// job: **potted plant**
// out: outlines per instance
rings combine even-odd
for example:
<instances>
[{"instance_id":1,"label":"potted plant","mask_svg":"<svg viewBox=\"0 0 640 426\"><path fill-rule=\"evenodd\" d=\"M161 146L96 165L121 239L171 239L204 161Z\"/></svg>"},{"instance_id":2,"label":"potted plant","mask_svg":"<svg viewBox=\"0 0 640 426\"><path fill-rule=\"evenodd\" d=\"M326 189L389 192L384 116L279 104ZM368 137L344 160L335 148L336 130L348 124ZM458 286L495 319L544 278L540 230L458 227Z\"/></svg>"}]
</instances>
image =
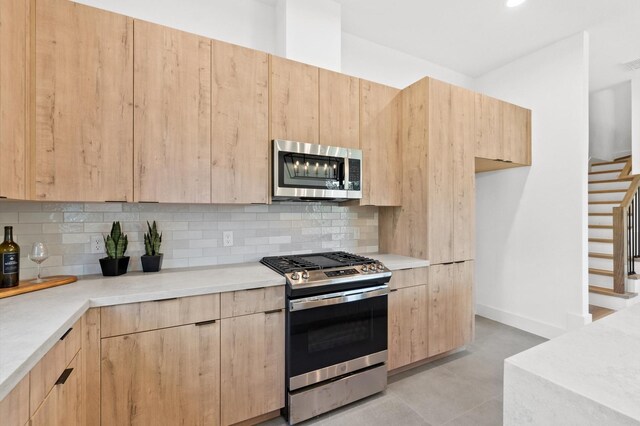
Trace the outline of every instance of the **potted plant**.
<instances>
[{"instance_id":1,"label":"potted plant","mask_svg":"<svg viewBox=\"0 0 640 426\"><path fill-rule=\"evenodd\" d=\"M141 256L142 267L144 272L157 272L161 269L163 257L163 253L160 253L160 248L162 240L162 233L158 234L157 225L154 220L152 226L147 221L148 229L148 233L144 233L145 255Z\"/></svg>"},{"instance_id":2,"label":"potted plant","mask_svg":"<svg viewBox=\"0 0 640 426\"><path fill-rule=\"evenodd\" d=\"M123 234L121 230L121 226L119 222L113 222L110 234L104 237L105 245L106 257L99 259L103 275L106 276L118 276L126 273L130 259L129 256L123 256L126 252L128 244L128 239L127 235Z\"/></svg>"}]
</instances>

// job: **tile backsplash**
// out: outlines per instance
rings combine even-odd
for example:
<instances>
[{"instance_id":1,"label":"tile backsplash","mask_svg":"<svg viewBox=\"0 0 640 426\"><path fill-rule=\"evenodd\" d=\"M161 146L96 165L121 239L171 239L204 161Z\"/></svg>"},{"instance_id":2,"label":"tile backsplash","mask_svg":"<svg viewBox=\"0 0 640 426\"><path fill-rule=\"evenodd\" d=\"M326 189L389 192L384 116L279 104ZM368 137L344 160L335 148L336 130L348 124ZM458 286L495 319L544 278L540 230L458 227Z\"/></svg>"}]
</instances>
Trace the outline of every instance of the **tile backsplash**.
<instances>
[{"instance_id":1,"label":"tile backsplash","mask_svg":"<svg viewBox=\"0 0 640 426\"><path fill-rule=\"evenodd\" d=\"M265 256L284 254L339 250L361 253L378 252L378 207L351 207L326 203L295 203L239 206L231 205L105 203L57 203L0 201L0 226L10 225L14 226L14 238L21 248L21 280L35 277L36 266L27 256L33 242L42 240L50 250L50 258L43 263L42 275L83 275L100 273L99 258L105 254L91 254L91 236L101 236L109 232L113 221L120 221L129 240L128 254L131 258L129 270L141 270L139 257L144 253L143 235L146 229L146 222L156 220L163 235L162 251L164 255L163 268L172 268L236 263L256 261ZM223 231L233 231L234 244L230 247L223 247Z\"/></svg>"}]
</instances>

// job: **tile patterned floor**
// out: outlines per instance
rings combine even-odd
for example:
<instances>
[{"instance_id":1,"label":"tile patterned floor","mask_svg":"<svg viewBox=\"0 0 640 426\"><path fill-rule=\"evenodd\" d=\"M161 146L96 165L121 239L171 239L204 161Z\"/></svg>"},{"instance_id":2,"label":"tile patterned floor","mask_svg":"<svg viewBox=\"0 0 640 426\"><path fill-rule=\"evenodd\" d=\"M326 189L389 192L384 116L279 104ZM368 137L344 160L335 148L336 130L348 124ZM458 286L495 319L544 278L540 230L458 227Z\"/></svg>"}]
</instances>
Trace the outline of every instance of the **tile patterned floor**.
<instances>
[{"instance_id":1,"label":"tile patterned floor","mask_svg":"<svg viewBox=\"0 0 640 426\"><path fill-rule=\"evenodd\" d=\"M304 425L337 426L345 425L354 426L414 426L434 426L438 425L457 426L493 426L502 424L502 397L503 363L505 358L542 343L545 339L481 317L476 317L476 339L466 350L424 366L391 377L386 391L304 423ZM278 426L287 425L283 418L278 418L262 424L262 426Z\"/></svg>"}]
</instances>

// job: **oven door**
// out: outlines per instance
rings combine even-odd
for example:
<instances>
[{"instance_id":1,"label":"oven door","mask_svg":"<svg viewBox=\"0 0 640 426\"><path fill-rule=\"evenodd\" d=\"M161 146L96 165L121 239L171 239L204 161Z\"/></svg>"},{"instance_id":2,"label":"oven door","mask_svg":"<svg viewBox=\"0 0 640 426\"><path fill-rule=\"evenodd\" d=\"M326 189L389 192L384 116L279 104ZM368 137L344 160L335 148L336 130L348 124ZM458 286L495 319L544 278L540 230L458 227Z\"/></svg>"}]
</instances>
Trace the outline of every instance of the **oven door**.
<instances>
[{"instance_id":1,"label":"oven door","mask_svg":"<svg viewBox=\"0 0 640 426\"><path fill-rule=\"evenodd\" d=\"M288 387L290 391L371 366L387 362L387 333L388 285L378 286L312 297L290 300L287 312L287 367Z\"/></svg>"}]
</instances>

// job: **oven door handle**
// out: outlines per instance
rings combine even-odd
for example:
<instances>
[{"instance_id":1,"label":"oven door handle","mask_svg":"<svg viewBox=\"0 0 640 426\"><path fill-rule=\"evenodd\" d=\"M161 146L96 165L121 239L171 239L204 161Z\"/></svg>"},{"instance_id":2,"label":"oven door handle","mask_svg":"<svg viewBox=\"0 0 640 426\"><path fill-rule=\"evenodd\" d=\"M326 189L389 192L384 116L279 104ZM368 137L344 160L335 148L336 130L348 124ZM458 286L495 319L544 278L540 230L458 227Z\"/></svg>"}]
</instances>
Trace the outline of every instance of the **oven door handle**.
<instances>
[{"instance_id":1,"label":"oven door handle","mask_svg":"<svg viewBox=\"0 0 640 426\"><path fill-rule=\"evenodd\" d=\"M327 295L315 296L289 301L289 309L291 312L303 310L325 306L353 302L375 297L379 297L388 295L389 289L387 285L383 285L379 286L371 287L368 288L328 294Z\"/></svg>"}]
</instances>

